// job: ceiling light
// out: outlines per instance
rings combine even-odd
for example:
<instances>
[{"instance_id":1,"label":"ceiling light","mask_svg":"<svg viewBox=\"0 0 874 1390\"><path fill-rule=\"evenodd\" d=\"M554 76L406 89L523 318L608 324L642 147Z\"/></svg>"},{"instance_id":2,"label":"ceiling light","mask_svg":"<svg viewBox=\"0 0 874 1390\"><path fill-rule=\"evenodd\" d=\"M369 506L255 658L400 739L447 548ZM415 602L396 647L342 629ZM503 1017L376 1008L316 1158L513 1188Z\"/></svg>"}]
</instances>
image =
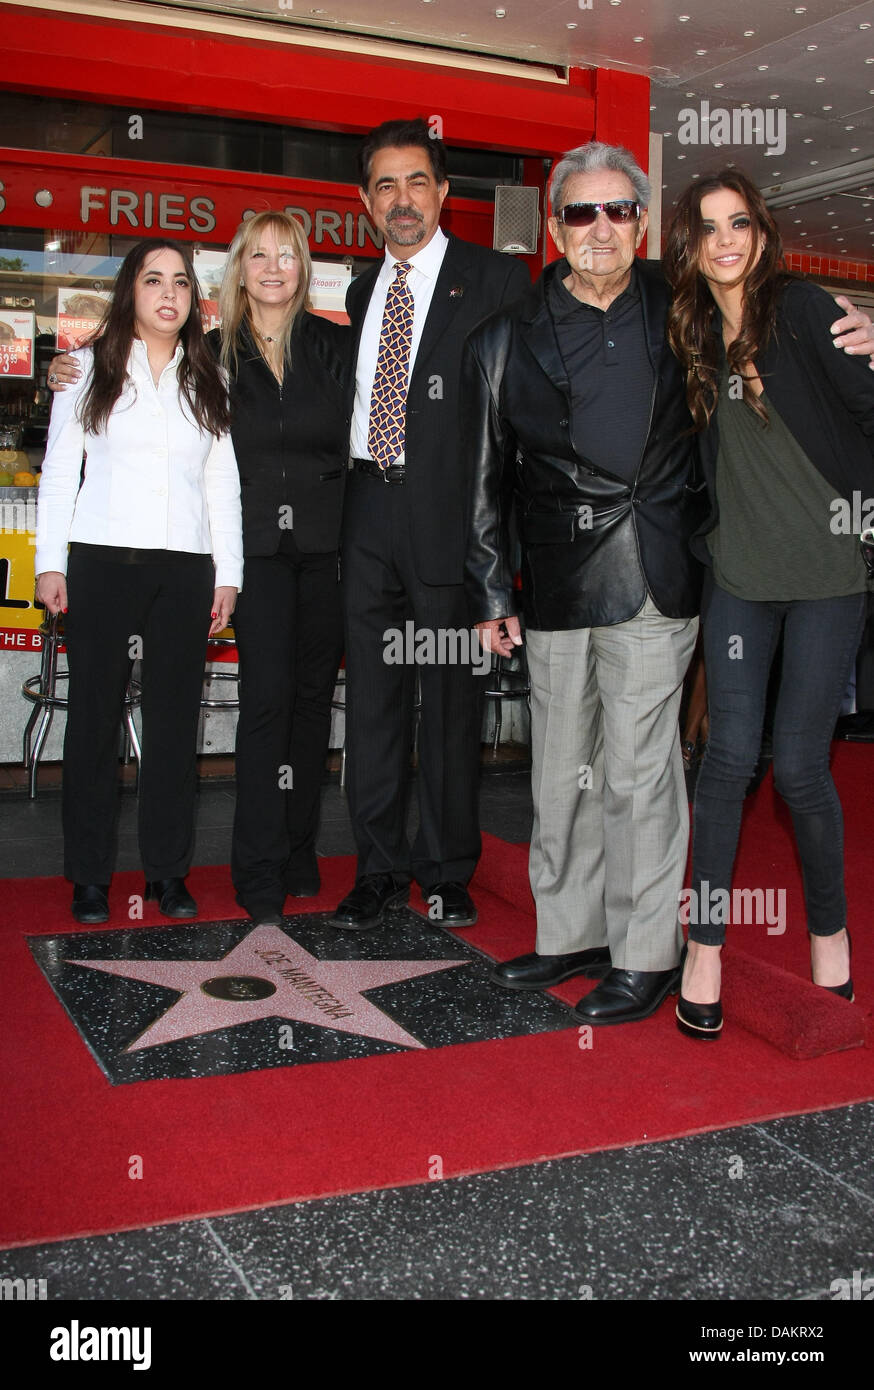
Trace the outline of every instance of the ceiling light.
<instances>
[{"instance_id":1,"label":"ceiling light","mask_svg":"<svg viewBox=\"0 0 874 1390\"><path fill-rule=\"evenodd\" d=\"M678 22L684 23L689 21L690 17L689 15L677 15Z\"/></svg>"},{"instance_id":2,"label":"ceiling light","mask_svg":"<svg viewBox=\"0 0 874 1390\"><path fill-rule=\"evenodd\" d=\"M748 30L743 32L745 37L750 37L754 36L755 32L754 30Z\"/></svg>"},{"instance_id":3,"label":"ceiling light","mask_svg":"<svg viewBox=\"0 0 874 1390\"><path fill-rule=\"evenodd\" d=\"M714 82L713 86L716 89L720 89L724 87L724 83L720 81L721 82Z\"/></svg>"},{"instance_id":4,"label":"ceiling light","mask_svg":"<svg viewBox=\"0 0 874 1390\"><path fill-rule=\"evenodd\" d=\"M821 109L826 112L831 110L833 109L832 105L824 105Z\"/></svg>"},{"instance_id":5,"label":"ceiling light","mask_svg":"<svg viewBox=\"0 0 874 1390\"><path fill-rule=\"evenodd\" d=\"M822 83L826 81L826 77L824 76L819 76L814 79L818 83Z\"/></svg>"},{"instance_id":6,"label":"ceiling light","mask_svg":"<svg viewBox=\"0 0 874 1390\"><path fill-rule=\"evenodd\" d=\"M709 50L704 49L697 49L696 52L697 56L705 56Z\"/></svg>"},{"instance_id":7,"label":"ceiling light","mask_svg":"<svg viewBox=\"0 0 874 1390\"><path fill-rule=\"evenodd\" d=\"M815 44L809 44L805 47L807 47L807 51L816 51L819 45Z\"/></svg>"},{"instance_id":8,"label":"ceiling light","mask_svg":"<svg viewBox=\"0 0 874 1390\"><path fill-rule=\"evenodd\" d=\"M800 112L793 112L793 118L801 118L804 114Z\"/></svg>"},{"instance_id":9,"label":"ceiling light","mask_svg":"<svg viewBox=\"0 0 874 1390\"><path fill-rule=\"evenodd\" d=\"M761 190L769 208L785 207L799 200L818 198L831 200L832 195L863 188L874 175L874 158L870 157L864 160L833 167L816 174L811 174Z\"/></svg>"},{"instance_id":10,"label":"ceiling light","mask_svg":"<svg viewBox=\"0 0 874 1390\"><path fill-rule=\"evenodd\" d=\"M765 64L766 65L758 65L758 71L763 72L769 70L769 65Z\"/></svg>"},{"instance_id":11,"label":"ceiling light","mask_svg":"<svg viewBox=\"0 0 874 1390\"><path fill-rule=\"evenodd\" d=\"M635 36L632 42L639 43L644 41L644 36Z\"/></svg>"},{"instance_id":12,"label":"ceiling light","mask_svg":"<svg viewBox=\"0 0 874 1390\"><path fill-rule=\"evenodd\" d=\"M578 26L576 22L569 22L566 26L568 30L575 30Z\"/></svg>"}]
</instances>

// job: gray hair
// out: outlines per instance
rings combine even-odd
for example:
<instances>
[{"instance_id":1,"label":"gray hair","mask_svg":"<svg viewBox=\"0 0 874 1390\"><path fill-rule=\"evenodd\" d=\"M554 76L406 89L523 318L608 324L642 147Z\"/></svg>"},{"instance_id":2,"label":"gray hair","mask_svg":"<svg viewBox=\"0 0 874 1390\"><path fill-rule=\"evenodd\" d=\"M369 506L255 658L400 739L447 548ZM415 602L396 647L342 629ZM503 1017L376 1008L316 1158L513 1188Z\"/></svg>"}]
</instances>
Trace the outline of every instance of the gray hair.
<instances>
[{"instance_id":1,"label":"gray hair","mask_svg":"<svg viewBox=\"0 0 874 1390\"><path fill-rule=\"evenodd\" d=\"M565 153L554 169L550 184L550 203L554 216L564 205L564 192L568 179L575 175L606 170L622 173L629 179L633 187L635 199L643 209L647 207L651 196L650 182L630 151L624 147L593 141Z\"/></svg>"}]
</instances>

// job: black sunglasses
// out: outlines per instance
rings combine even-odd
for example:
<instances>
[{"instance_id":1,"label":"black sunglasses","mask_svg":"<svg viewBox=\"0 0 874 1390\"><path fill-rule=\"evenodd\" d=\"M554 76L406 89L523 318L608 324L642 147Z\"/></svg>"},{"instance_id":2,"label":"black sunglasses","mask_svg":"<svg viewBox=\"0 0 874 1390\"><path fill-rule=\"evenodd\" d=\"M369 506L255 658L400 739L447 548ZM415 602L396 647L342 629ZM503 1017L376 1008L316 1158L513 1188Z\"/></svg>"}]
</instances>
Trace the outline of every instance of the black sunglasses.
<instances>
[{"instance_id":1,"label":"black sunglasses","mask_svg":"<svg viewBox=\"0 0 874 1390\"><path fill-rule=\"evenodd\" d=\"M614 200L602 203L586 202L569 204L562 208L556 215L567 226L574 227L589 226L595 222L598 213L603 211L612 224L627 224L640 218L640 204L632 200Z\"/></svg>"}]
</instances>

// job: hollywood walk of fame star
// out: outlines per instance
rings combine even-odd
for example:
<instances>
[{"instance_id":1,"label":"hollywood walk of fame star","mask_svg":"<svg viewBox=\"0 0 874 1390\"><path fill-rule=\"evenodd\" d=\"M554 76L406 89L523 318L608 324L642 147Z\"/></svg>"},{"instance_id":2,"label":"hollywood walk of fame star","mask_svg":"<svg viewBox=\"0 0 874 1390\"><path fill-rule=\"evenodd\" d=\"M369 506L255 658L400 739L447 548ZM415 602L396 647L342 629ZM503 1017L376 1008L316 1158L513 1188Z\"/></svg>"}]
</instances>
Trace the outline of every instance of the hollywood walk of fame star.
<instances>
[{"instance_id":1,"label":"hollywood walk of fame star","mask_svg":"<svg viewBox=\"0 0 874 1390\"><path fill-rule=\"evenodd\" d=\"M186 961L79 959L67 963L168 987L179 992L181 997L124 1050L130 1052L264 1018L283 1018L376 1039L413 1049L425 1046L362 995L367 990L467 964L466 960L322 960L314 957L285 932L275 927L255 927L222 960Z\"/></svg>"}]
</instances>

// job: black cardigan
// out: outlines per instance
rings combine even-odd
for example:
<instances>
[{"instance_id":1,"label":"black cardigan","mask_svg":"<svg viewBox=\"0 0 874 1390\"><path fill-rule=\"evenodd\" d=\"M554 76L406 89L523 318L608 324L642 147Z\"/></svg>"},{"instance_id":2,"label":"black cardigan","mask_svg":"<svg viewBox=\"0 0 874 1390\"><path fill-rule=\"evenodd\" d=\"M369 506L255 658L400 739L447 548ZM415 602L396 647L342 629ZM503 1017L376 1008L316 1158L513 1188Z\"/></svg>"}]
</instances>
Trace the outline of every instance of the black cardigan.
<instances>
[{"instance_id":1,"label":"black cardigan","mask_svg":"<svg viewBox=\"0 0 874 1390\"><path fill-rule=\"evenodd\" d=\"M281 389L244 324L238 345L236 374L230 380L231 432L240 475L245 557L276 553L283 533L281 522L289 517L281 508L291 506L292 537L303 552L329 552L338 547L341 505L348 455L350 423L346 404L351 334L348 328L306 312L299 317L292 338L290 371L287 364ZM218 328L207 335L211 349L218 356L221 341Z\"/></svg>"},{"instance_id":2,"label":"black cardigan","mask_svg":"<svg viewBox=\"0 0 874 1390\"><path fill-rule=\"evenodd\" d=\"M852 501L853 492L860 492L863 504L874 484L874 374L868 369L868 356L849 356L834 346L830 325L843 314L829 293L808 281L789 280L778 299L776 330L754 364L770 401L812 463L835 490L835 496ZM716 471L719 444L717 412L700 436L700 455L710 503L708 519L692 538L692 550L707 565L711 559L704 538L717 524ZM721 335L721 317L717 311L714 331Z\"/></svg>"}]
</instances>

